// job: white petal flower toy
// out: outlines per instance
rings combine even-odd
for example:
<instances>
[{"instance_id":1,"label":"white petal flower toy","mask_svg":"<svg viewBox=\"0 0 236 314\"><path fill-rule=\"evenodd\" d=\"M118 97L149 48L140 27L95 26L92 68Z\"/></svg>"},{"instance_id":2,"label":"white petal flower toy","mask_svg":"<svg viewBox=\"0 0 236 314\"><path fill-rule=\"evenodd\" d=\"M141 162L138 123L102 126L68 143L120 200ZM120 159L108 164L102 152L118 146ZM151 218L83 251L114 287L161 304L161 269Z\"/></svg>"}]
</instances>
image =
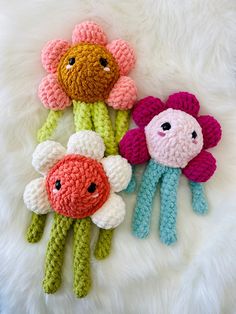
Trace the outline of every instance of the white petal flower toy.
<instances>
[{"instance_id":1,"label":"white petal flower toy","mask_svg":"<svg viewBox=\"0 0 236 314\"><path fill-rule=\"evenodd\" d=\"M54 221L47 250L46 259L45 275L43 283L44 291L48 293L54 293L60 287L61 279L61 271L67 234L72 224L74 229L74 292L79 297L86 296L91 285L90 266L90 237L91 221L99 227L105 229L111 229L116 227L123 221L125 214L125 204L122 197L116 194L126 188L131 178L132 169L127 160L118 155L104 158L105 146L100 135L92 131L81 131L72 135L68 141L67 150L57 142L47 141L38 145L33 154L32 163L36 171L44 176L34 180L26 186L24 193L24 201L27 208L38 214L45 214L51 211L55 212Z\"/></svg>"}]
</instances>

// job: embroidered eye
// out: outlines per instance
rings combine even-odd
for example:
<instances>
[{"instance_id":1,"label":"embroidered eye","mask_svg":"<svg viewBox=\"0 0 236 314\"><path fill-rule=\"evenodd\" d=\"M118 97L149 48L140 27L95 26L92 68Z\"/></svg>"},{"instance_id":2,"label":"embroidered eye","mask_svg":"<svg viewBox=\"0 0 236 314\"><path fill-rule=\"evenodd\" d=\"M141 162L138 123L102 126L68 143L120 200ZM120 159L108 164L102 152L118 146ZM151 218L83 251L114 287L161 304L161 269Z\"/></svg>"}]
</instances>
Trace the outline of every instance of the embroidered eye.
<instances>
[{"instance_id":1,"label":"embroidered eye","mask_svg":"<svg viewBox=\"0 0 236 314\"><path fill-rule=\"evenodd\" d=\"M60 180L57 180L55 183L55 188L58 190L62 189L61 188L61 184Z\"/></svg>"},{"instance_id":2,"label":"embroidered eye","mask_svg":"<svg viewBox=\"0 0 236 314\"><path fill-rule=\"evenodd\" d=\"M99 61L102 66L105 67L108 65L108 61L104 58L101 57Z\"/></svg>"},{"instance_id":3,"label":"embroidered eye","mask_svg":"<svg viewBox=\"0 0 236 314\"><path fill-rule=\"evenodd\" d=\"M170 130L171 128L171 124L168 122L166 122L162 124L161 127L164 131Z\"/></svg>"},{"instance_id":4,"label":"embroidered eye","mask_svg":"<svg viewBox=\"0 0 236 314\"><path fill-rule=\"evenodd\" d=\"M75 58L73 56L71 59L70 57L68 64L72 66L75 62Z\"/></svg>"},{"instance_id":5,"label":"embroidered eye","mask_svg":"<svg viewBox=\"0 0 236 314\"><path fill-rule=\"evenodd\" d=\"M96 189L96 184L92 182L89 186L87 190L89 193L94 193Z\"/></svg>"},{"instance_id":6,"label":"embroidered eye","mask_svg":"<svg viewBox=\"0 0 236 314\"><path fill-rule=\"evenodd\" d=\"M193 131L192 134L192 138L195 139L196 139L197 135L196 131Z\"/></svg>"}]
</instances>

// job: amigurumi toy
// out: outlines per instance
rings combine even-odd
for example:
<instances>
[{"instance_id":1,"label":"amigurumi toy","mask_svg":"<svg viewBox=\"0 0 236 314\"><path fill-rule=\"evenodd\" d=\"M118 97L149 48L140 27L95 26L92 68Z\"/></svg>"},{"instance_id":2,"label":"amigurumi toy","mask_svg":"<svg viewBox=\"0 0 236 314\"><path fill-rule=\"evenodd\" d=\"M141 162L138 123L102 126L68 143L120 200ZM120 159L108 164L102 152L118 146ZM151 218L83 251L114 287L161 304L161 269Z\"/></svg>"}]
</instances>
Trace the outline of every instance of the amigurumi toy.
<instances>
[{"instance_id":1,"label":"amigurumi toy","mask_svg":"<svg viewBox=\"0 0 236 314\"><path fill-rule=\"evenodd\" d=\"M219 124L212 116L206 115L198 116L200 106L198 101L195 96L186 92L173 93L164 104L160 99L152 97L147 97L139 101L134 108L132 115L133 119L139 128L133 129L127 132L120 143L120 153L133 165L145 163L150 159L143 176L134 212L132 224L132 231L134 235L140 238L146 238L150 231L151 214L153 198L159 181L160 183L161 202L159 227L160 229L160 238L163 243L170 245L176 241L177 189L181 172L190 180L190 187L192 191L192 202L193 208L196 213L203 214L207 212L207 205L204 194L203 187L201 183L206 181L212 176L216 169L216 161L211 153L207 152L206 149L216 146L221 138L221 128Z\"/></svg>"},{"instance_id":2,"label":"amigurumi toy","mask_svg":"<svg viewBox=\"0 0 236 314\"><path fill-rule=\"evenodd\" d=\"M24 197L25 204L28 209L38 214L45 214L51 211L55 212L51 234L47 249L43 288L46 293L55 293L61 284L61 274L66 238L69 230L73 225L74 235L73 253L74 285L74 292L79 297L86 296L91 285L90 270L90 237L91 221L100 228L106 229L115 228L123 221L125 214L125 204L122 198L115 193L126 188L131 178L132 170L127 160L118 155L104 158L105 146L100 135L92 131L80 131L71 136L67 145L67 150L57 142L51 141L46 141L38 145L33 154L32 163L36 171L44 176L30 182L25 188Z\"/></svg>"},{"instance_id":3,"label":"amigurumi toy","mask_svg":"<svg viewBox=\"0 0 236 314\"><path fill-rule=\"evenodd\" d=\"M91 21L87 21L75 26L72 35L72 44L64 40L53 40L48 42L42 51L42 65L49 74L41 81L38 92L39 97L45 107L51 110L44 126L39 130L38 135L39 142L49 138L51 135L63 110L68 107L73 103L74 119L77 131L83 129L93 129L102 136L106 147L106 154L117 154L117 148L116 141L118 142L127 130L129 122L129 113L128 109L132 109L137 97L137 91L134 81L127 75L135 65L135 57L134 52L130 45L125 41L121 39L114 40L108 43L106 35L99 25ZM106 104L118 111L115 126L115 138L113 131Z\"/></svg>"},{"instance_id":4,"label":"amigurumi toy","mask_svg":"<svg viewBox=\"0 0 236 314\"><path fill-rule=\"evenodd\" d=\"M72 35L72 43L65 40L53 40L48 42L42 51L41 58L43 66L48 73L48 75L42 79L38 91L39 97L45 107L50 110L48 117L45 123L38 132L37 139L41 142L49 139L53 133L64 110L73 104L75 131L86 130L93 130L100 134L105 144L106 149L105 152L106 156L118 154L118 143L128 129L129 123L129 110L135 102L137 97L137 91L134 81L127 75L135 65L135 56L133 48L125 41L121 39L114 40L108 43L106 35L100 26L94 22L90 21L85 21L75 26ZM33 214L31 223L27 232L27 240L32 243L39 241L43 233L46 219L46 215L39 215ZM111 245L112 231L101 230L95 251L95 256L100 259L106 257L109 253ZM115 132L113 129L112 123L106 104L117 111L115 122ZM103 242L107 242L106 249Z\"/></svg>"}]
</instances>

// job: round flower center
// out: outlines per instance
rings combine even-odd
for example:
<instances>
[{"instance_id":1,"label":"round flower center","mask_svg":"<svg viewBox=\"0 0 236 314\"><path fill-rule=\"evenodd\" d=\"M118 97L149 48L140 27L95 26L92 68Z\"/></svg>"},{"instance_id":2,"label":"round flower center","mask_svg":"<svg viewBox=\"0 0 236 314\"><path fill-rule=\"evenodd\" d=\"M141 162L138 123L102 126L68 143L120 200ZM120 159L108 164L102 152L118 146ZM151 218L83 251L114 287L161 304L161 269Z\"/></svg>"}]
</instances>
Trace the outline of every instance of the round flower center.
<instances>
[{"instance_id":1,"label":"round flower center","mask_svg":"<svg viewBox=\"0 0 236 314\"><path fill-rule=\"evenodd\" d=\"M46 180L46 187L49 201L53 210L65 216L76 218L83 218L91 215L97 211L106 201L110 193L110 185L102 165L97 161L87 157L78 155L67 155L62 160L55 164L48 174Z\"/></svg>"},{"instance_id":2,"label":"round flower center","mask_svg":"<svg viewBox=\"0 0 236 314\"><path fill-rule=\"evenodd\" d=\"M183 111L172 109L168 109L155 116L145 128L145 132L149 154L156 161L166 166L178 168L184 168L190 160L199 154L203 146L203 137L201 127L195 118Z\"/></svg>"},{"instance_id":3,"label":"round flower center","mask_svg":"<svg viewBox=\"0 0 236 314\"><path fill-rule=\"evenodd\" d=\"M58 66L57 72L59 81L62 87L70 98L74 100L79 100L87 102L95 102L99 100L106 100L108 97L111 90L119 77L119 68L115 59L109 51L103 46L96 44L81 43L74 46L69 49L62 58Z\"/></svg>"}]
</instances>

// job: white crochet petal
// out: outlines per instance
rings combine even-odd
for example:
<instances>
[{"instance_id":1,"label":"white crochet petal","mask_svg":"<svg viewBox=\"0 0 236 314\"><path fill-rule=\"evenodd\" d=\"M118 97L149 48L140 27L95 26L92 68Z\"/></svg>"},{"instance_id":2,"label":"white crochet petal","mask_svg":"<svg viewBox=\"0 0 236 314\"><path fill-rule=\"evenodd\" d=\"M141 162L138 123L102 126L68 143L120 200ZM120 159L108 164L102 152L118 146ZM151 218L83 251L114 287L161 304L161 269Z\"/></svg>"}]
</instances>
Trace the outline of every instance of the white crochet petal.
<instances>
[{"instance_id":1,"label":"white crochet petal","mask_svg":"<svg viewBox=\"0 0 236 314\"><path fill-rule=\"evenodd\" d=\"M130 181L132 174L132 169L130 165L126 159L118 155L114 156L109 156L103 159L102 160L101 162L111 185L112 190L116 192L119 192L125 189L128 185Z\"/></svg>"},{"instance_id":2,"label":"white crochet petal","mask_svg":"<svg viewBox=\"0 0 236 314\"><path fill-rule=\"evenodd\" d=\"M46 190L45 179L43 178L37 178L39 179L32 180L25 188L24 194L23 196L24 202L27 208L37 214L45 214L51 211L50 206L48 199Z\"/></svg>"},{"instance_id":3,"label":"white crochet petal","mask_svg":"<svg viewBox=\"0 0 236 314\"><path fill-rule=\"evenodd\" d=\"M63 158L66 152L65 148L59 143L57 142L51 141L47 141L43 142L38 145L37 146L33 154L32 160L32 164L36 171L44 175L45 175L56 162Z\"/></svg>"},{"instance_id":4,"label":"white crochet petal","mask_svg":"<svg viewBox=\"0 0 236 314\"><path fill-rule=\"evenodd\" d=\"M100 209L91 216L91 218L94 224L95 224L100 228L105 229L109 229L117 227L124 219L126 210L125 209L125 204L122 198L118 195L112 192L108 199Z\"/></svg>"},{"instance_id":5,"label":"white crochet petal","mask_svg":"<svg viewBox=\"0 0 236 314\"><path fill-rule=\"evenodd\" d=\"M87 130L83 130L85 131L80 131L70 136L67 146L67 153L70 154L77 154L81 155L95 159L100 160L103 158L105 150L105 146L103 141L100 135L93 131Z\"/></svg>"}]
</instances>

